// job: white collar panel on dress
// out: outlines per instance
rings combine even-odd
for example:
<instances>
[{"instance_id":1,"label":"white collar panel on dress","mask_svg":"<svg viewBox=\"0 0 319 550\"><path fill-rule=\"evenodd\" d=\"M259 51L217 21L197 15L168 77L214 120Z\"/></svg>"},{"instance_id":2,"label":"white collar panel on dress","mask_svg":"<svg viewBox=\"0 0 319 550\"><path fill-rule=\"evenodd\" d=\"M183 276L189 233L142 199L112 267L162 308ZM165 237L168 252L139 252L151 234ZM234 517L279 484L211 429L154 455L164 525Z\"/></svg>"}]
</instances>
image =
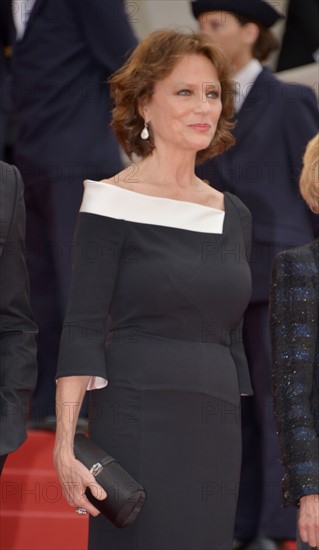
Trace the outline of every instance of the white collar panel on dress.
<instances>
[{"instance_id":1,"label":"white collar panel on dress","mask_svg":"<svg viewBox=\"0 0 319 550\"><path fill-rule=\"evenodd\" d=\"M161 197L146 195L111 184L86 179L83 184L85 188L80 211L127 221L175 228L198 232L222 234L225 215L224 211L194 203Z\"/></svg>"}]
</instances>

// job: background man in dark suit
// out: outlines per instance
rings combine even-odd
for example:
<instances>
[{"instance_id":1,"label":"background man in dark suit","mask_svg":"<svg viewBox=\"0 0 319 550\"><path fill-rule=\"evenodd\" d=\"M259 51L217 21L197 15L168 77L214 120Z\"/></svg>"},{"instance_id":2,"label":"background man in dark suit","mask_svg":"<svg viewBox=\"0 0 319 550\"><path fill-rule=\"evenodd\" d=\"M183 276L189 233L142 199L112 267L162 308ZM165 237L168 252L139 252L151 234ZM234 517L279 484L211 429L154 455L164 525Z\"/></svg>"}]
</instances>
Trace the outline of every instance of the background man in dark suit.
<instances>
[{"instance_id":1,"label":"background man in dark suit","mask_svg":"<svg viewBox=\"0 0 319 550\"><path fill-rule=\"evenodd\" d=\"M268 309L270 276L272 261L278 251L310 241L319 231L318 220L310 212L299 196L298 181L302 165L302 157L309 140L316 134L319 120L316 100L311 90L303 86L282 83L260 64L275 46L274 38L269 29L281 16L264 0L195 0L192 4L193 13L198 20L201 29L222 45L231 59L236 86L235 105L237 123L234 132L236 143L229 151L199 167L198 174L209 181L220 191L232 191L250 208L253 219L253 236L251 262L253 285L253 295L245 317L244 340L254 387L254 398L243 398L243 465L236 528L236 534L241 548L272 550L278 547L278 541L295 538L295 511L281 508L280 482L284 472L279 462L279 447L272 413L271 370Z\"/></svg>"},{"instance_id":2,"label":"background man in dark suit","mask_svg":"<svg viewBox=\"0 0 319 550\"><path fill-rule=\"evenodd\" d=\"M23 186L20 174L16 168L0 161L0 408L0 474L7 455L21 445L26 438L26 420L28 415L30 395L35 386L37 373L36 356L36 340L37 328L34 322L29 303L29 283L25 260L24 246L25 226L25 210L23 196Z\"/></svg>"},{"instance_id":3,"label":"background man in dark suit","mask_svg":"<svg viewBox=\"0 0 319 550\"><path fill-rule=\"evenodd\" d=\"M137 44L126 15L122 0L28 0L29 4L16 1L12 4L18 33L13 55L13 94L18 136L13 159L21 171L25 184L25 195L27 214L27 232L26 237L31 288L31 302L40 331L38 345L39 379L32 406L32 417L39 420L54 413L55 376L59 339L69 288L71 269L73 231L83 192L82 182L85 178L99 180L118 172L121 166L119 148L109 127L111 105L108 92L107 77L122 65L126 55Z\"/></svg>"}]
</instances>

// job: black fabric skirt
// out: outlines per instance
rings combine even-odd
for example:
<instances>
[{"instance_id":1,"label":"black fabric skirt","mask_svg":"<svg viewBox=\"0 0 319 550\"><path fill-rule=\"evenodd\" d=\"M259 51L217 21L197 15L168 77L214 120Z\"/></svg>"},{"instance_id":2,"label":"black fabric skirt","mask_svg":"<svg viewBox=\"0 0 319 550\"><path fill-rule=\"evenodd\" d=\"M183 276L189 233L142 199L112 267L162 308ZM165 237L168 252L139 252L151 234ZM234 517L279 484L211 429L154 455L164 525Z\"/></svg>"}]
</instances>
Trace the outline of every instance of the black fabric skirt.
<instances>
[{"instance_id":1,"label":"black fabric skirt","mask_svg":"<svg viewBox=\"0 0 319 550\"><path fill-rule=\"evenodd\" d=\"M180 343L174 362L175 377L171 375L173 366L168 359L155 352L163 348L163 341L145 344L118 345L112 359L108 364L109 387L91 393L90 410L90 433L94 440L107 450L146 490L147 498L139 517L132 526L120 530L102 516L90 519L89 550L231 550L241 463L241 437L239 391L237 390L238 401L214 396L214 387L220 390L236 380L235 366L229 358L229 369L225 368L225 357L220 364L215 358L230 352L221 346L207 345L215 361L211 360L209 380L205 376L206 368L204 362L196 368L202 372L201 379L207 384L207 393L200 387L192 388L192 381L187 378L188 366L193 360L194 343ZM135 367L131 371L127 367L134 356ZM147 352L148 347L153 350L153 362ZM140 360L144 349L144 362ZM181 370L184 363L184 379Z\"/></svg>"}]
</instances>

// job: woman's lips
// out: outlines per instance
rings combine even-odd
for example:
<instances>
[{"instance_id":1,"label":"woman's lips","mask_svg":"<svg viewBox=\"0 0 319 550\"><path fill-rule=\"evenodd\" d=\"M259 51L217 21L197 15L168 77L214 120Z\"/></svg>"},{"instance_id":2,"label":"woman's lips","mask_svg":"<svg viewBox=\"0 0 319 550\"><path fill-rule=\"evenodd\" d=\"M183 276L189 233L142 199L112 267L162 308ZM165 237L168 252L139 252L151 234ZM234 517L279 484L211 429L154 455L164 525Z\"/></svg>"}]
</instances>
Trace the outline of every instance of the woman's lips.
<instances>
[{"instance_id":1,"label":"woman's lips","mask_svg":"<svg viewBox=\"0 0 319 550\"><path fill-rule=\"evenodd\" d=\"M202 123L199 123L195 124L191 124L188 126L200 132L207 132L212 127L208 124Z\"/></svg>"}]
</instances>

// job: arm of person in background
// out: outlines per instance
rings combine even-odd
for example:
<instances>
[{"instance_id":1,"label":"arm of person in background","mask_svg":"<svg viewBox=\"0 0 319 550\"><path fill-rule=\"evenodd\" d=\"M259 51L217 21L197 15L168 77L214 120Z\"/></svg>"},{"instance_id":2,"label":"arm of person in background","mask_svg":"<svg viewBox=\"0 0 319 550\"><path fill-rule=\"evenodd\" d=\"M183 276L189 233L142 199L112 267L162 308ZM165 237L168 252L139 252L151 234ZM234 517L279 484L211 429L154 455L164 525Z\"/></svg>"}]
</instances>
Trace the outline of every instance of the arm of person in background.
<instances>
[{"instance_id":1,"label":"arm of person in background","mask_svg":"<svg viewBox=\"0 0 319 550\"><path fill-rule=\"evenodd\" d=\"M279 437L283 462L286 471L283 484L283 495L285 504L300 504L299 532L302 540L314 547L318 546L319 540L318 524L319 510L319 442L315 426L314 409L311 401L313 393L315 356L318 337L318 273L311 250L306 247L281 253L276 257L273 269L271 291L271 338L272 342L274 410Z\"/></svg>"},{"instance_id":2,"label":"arm of person in background","mask_svg":"<svg viewBox=\"0 0 319 550\"><path fill-rule=\"evenodd\" d=\"M123 0L80 0L72 5L76 12L82 31L84 38L97 62L106 69L106 77L121 67L125 60L125 56L137 45L137 41L129 22L127 13L125 12Z\"/></svg>"},{"instance_id":3,"label":"arm of person in background","mask_svg":"<svg viewBox=\"0 0 319 550\"><path fill-rule=\"evenodd\" d=\"M22 179L17 169L0 161L0 242L3 246L0 262L0 375L1 382L0 387L1 406L0 425L1 444L0 449L0 455L5 455L19 447L27 437L26 430L26 421L28 414L31 394L35 387L37 375L36 350L36 340L37 328L34 322L29 302L29 282L25 259L24 241L25 237L25 211Z\"/></svg>"}]
</instances>

